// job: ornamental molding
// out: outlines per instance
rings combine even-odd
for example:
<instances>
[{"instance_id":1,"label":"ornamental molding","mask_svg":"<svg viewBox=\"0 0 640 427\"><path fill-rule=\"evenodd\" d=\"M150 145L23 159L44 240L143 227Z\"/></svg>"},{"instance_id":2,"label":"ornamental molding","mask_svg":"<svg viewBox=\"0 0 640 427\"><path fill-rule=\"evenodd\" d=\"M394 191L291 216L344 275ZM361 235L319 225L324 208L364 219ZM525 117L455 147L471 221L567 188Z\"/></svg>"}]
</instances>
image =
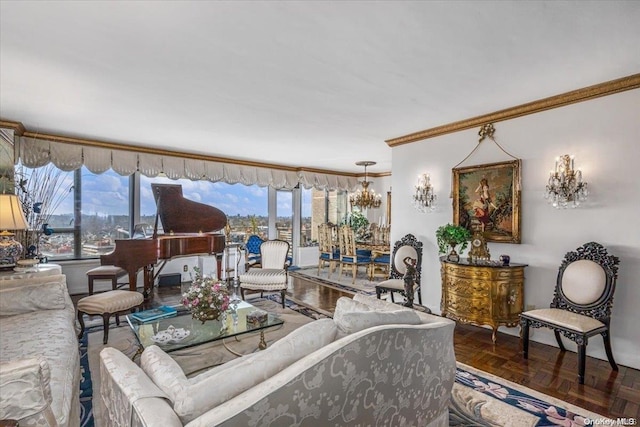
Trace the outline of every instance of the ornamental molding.
<instances>
[{"instance_id":1,"label":"ornamental molding","mask_svg":"<svg viewBox=\"0 0 640 427\"><path fill-rule=\"evenodd\" d=\"M483 126L487 123L494 123L509 120L523 116L573 104L634 89L640 88L640 73L629 76L564 93L490 113L416 132L406 135L386 140L387 144L392 147L419 141L459 131Z\"/></svg>"}]
</instances>

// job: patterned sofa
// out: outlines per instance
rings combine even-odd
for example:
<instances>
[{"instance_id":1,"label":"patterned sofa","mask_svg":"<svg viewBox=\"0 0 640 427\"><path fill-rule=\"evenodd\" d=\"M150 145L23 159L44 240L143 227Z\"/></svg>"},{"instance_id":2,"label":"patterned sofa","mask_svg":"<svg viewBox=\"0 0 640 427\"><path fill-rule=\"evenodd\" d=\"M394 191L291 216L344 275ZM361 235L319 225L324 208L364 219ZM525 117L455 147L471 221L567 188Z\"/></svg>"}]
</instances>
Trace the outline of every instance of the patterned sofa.
<instances>
[{"instance_id":1,"label":"patterned sofa","mask_svg":"<svg viewBox=\"0 0 640 427\"><path fill-rule=\"evenodd\" d=\"M340 298L333 319L316 320L295 330L263 351L239 358L214 368L193 378L186 378L174 361L155 345L144 350L139 367L116 349L106 348L100 353L101 397L107 410L100 426L161 426L165 427L331 425L448 426L448 407L455 374L455 358L453 346L454 321L418 312L367 296L357 295L353 298Z\"/></svg>"},{"instance_id":2,"label":"patterned sofa","mask_svg":"<svg viewBox=\"0 0 640 427\"><path fill-rule=\"evenodd\" d=\"M75 427L80 425L80 404L79 399L80 363L75 324L75 311L66 286L66 277L60 273L41 277L24 275L0 281L0 419L17 419L20 426L38 426Z\"/></svg>"}]
</instances>

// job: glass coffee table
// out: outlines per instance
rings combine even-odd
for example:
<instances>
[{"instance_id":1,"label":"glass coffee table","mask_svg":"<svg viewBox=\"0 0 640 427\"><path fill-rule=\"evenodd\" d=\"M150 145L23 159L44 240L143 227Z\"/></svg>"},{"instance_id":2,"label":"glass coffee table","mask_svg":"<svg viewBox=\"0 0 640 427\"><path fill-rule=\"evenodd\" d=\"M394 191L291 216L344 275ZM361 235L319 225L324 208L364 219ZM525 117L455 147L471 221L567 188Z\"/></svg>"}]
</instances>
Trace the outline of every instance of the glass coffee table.
<instances>
[{"instance_id":1,"label":"glass coffee table","mask_svg":"<svg viewBox=\"0 0 640 427\"><path fill-rule=\"evenodd\" d=\"M147 347L153 345L157 345L166 352L170 352L220 340L232 337L236 337L253 332L260 332L259 349L265 349L267 345L264 336L265 329L281 325L285 322L275 314L267 312L267 319L259 324L247 322L247 315L255 310L265 311L255 307L245 301L240 301L235 310L235 315L233 310L228 311L220 320L210 320L203 323L199 320L192 318L190 311L181 306L177 307L178 315L149 322L141 323L127 315L126 318L140 344L138 352L134 355L132 360ZM239 356L241 355L231 350L225 345L225 348L234 354Z\"/></svg>"}]
</instances>

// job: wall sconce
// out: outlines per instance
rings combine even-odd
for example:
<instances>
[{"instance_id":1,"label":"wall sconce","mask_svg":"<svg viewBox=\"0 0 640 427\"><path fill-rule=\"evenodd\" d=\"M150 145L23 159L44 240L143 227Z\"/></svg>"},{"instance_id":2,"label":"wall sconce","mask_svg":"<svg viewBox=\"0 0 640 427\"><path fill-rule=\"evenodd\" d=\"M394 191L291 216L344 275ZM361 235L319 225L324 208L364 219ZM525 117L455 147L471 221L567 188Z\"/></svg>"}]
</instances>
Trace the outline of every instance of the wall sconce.
<instances>
[{"instance_id":1,"label":"wall sconce","mask_svg":"<svg viewBox=\"0 0 640 427\"><path fill-rule=\"evenodd\" d=\"M413 196L413 204L416 209L422 213L431 212L435 210L437 198L433 187L430 182L430 176L427 174L423 174L418 177L418 182L415 188L415 193Z\"/></svg>"},{"instance_id":2,"label":"wall sconce","mask_svg":"<svg viewBox=\"0 0 640 427\"><path fill-rule=\"evenodd\" d=\"M570 207L575 208L579 206L581 202L585 202L588 196L587 183L583 182L582 171L574 169L574 156L570 156L566 154L557 158L555 162L555 169L551 171L545 193L545 197L552 206L558 209Z\"/></svg>"}]
</instances>

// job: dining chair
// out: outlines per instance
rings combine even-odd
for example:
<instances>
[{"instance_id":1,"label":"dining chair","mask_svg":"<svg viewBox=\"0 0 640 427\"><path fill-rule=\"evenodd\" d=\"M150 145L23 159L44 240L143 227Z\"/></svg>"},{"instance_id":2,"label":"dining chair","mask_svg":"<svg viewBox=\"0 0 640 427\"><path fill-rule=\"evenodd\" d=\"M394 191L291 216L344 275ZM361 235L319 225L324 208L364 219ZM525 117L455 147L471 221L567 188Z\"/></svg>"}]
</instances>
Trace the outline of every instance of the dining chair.
<instances>
[{"instance_id":1,"label":"dining chair","mask_svg":"<svg viewBox=\"0 0 640 427\"><path fill-rule=\"evenodd\" d=\"M398 292L406 299L407 297L404 286L404 276L407 271L407 267L404 261L408 257L416 260L414 282L415 284L414 293L417 293L419 305L422 305L421 292L421 271L423 244L412 234L407 234L401 239L395 242L391 257L390 271L388 279L376 285L376 295L379 300L383 293L389 293L391 302L395 302L394 297L394 292Z\"/></svg>"},{"instance_id":2,"label":"dining chair","mask_svg":"<svg viewBox=\"0 0 640 427\"><path fill-rule=\"evenodd\" d=\"M262 297L265 292L280 292L282 301L282 307L285 308L285 294L288 286L287 263L287 257L289 249L289 243L282 240L269 240L264 242L260 245L261 261L261 266L252 268L239 276L241 296L244 301L245 297L245 290L260 291Z\"/></svg>"},{"instance_id":3,"label":"dining chair","mask_svg":"<svg viewBox=\"0 0 640 427\"><path fill-rule=\"evenodd\" d=\"M616 286L619 258L609 254L603 246L594 242L590 242L565 255L558 272L553 300L549 308L530 310L520 314L520 323L522 328L523 354L524 359L528 359L529 349L529 327L539 328L543 327L553 329L556 340L561 351L566 351L561 339L560 333L577 344L579 384L584 384L586 357L586 347L591 336L602 335L606 354L613 371L618 369L612 354L610 331L610 322L614 291Z\"/></svg>"},{"instance_id":4,"label":"dining chair","mask_svg":"<svg viewBox=\"0 0 640 427\"><path fill-rule=\"evenodd\" d=\"M352 272L352 285L355 281L359 266L363 266L368 267L370 262L371 256L365 252L357 249L355 234L354 230L348 225L344 225L339 228L338 236L339 240L340 256L339 276L342 276L343 267L346 266L351 268Z\"/></svg>"},{"instance_id":5,"label":"dining chair","mask_svg":"<svg viewBox=\"0 0 640 427\"><path fill-rule=\"evenodd\" d=\"M319 261L318 262L318 276L321 270L325 265L329 265L328 277L330 277L335 268L336 265L339 260L339 256L340 252L338 246L334 241L335 227L327 223L318 224Z\"/></svg>"}]
</instances>

